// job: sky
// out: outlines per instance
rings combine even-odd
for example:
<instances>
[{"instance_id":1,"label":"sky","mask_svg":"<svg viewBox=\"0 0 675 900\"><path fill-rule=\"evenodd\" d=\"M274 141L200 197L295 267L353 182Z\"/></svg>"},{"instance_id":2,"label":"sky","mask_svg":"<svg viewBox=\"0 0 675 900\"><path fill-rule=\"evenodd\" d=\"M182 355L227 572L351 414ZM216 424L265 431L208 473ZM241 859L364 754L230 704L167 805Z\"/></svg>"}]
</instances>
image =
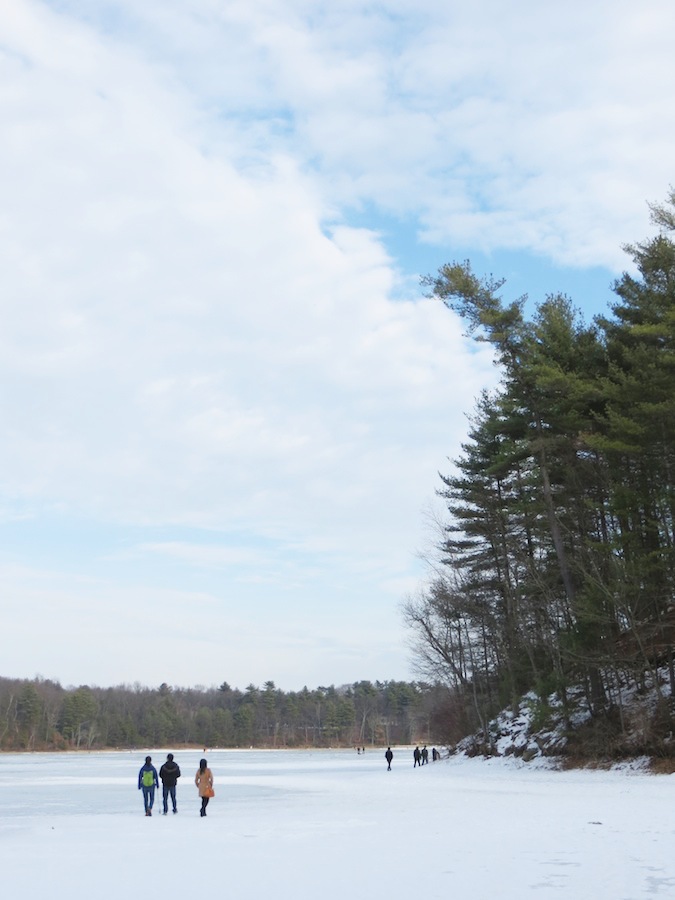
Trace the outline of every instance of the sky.
<instances>
[{"instance_id":1,"label":"sky","mask_svg":"<svg viewBox=\"0 0 675 900\"><path fill-rule=\"evenodd\" d=\"M3 754L1 777L0 857L5 895L77 900L126 898L212 896L215 887L230 896L273 897L283 900L340 900L347 896L385 897L400 900L416 896L436 900L457 896L488 900L640 900L672 897L675 886L673 851L674 776L654 776L625 767L621 770L555 771L511 759L450 758L414 769L411 748L395 747L391 772L387 770L382 747L359 755L352 751L209 751L207 759L213 773L215 794L202 820L194 779L201 751L177 751L174 755L182 771L176 790L178 814L161 815L162 799L156 797L152 817L145 817L137 780L144 753ZM166 750L152 750L152 762L159 768L166 758Z\"/></svg>"},{"instance_id":2,"label":"sky","mask_svg":"<svg viewBox=\"0 0 675 900\"><path fill-rule=\"evenodd\" d=\"M470 341L456 316L424 294L419 277L468 257L478 273L506 277L505 298L567 293L587 318L608 309L613 281L631 264L622 246L651 236L648 203L663 201L672 182L675 6L667 2L498 2L258 0L86 0L15 0L0 5L0 675L85 684L259 685L270 679L283 689L417 677L399 606L426 578L425 560L437 539L439 473L452 470L478 393L498 378L487 349Z\"/></svg>"}]
</instances>

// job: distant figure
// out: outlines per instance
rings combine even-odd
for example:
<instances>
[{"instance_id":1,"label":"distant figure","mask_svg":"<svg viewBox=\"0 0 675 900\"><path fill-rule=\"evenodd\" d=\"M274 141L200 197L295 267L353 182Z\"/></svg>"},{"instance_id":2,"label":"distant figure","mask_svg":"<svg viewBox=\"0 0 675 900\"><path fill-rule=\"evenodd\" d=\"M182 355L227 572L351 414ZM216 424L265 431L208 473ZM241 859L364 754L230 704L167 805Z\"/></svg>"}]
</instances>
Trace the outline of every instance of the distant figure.
<instances>
[{"instance_id":1,"label":"distant figure","mask_svg":"<svg viewBox=\"0 0 675 900\"><path fill-rule=\"evenodd\" d=\"M361 751L360 747L355 748L357 749L357 754L360 755Z\"/></svg>"},{"instance_id":2,"label":"distant figure","mask_svg":"<svg viewBox=\"0 0 675 900\"><path fill-rule=\"evenodd\" d=\"M393 753L390 747L388 747L386 752L385 753L385 758L387 762L387 771L391 770L391 763L393 759Z\"/></svg>"},{"instance_id":3,"label":"distant figure","mask_svg":"<svg viewBox=\"0 0 675 900\"><path fill-rule=\"evenodd\" d=\"M414 767L421 766L421 754L420 750L417 745L413 753L414 759Z\"/></svg>"},{"instance_id":4,"label":"distant figure","mask_svg":"<svg viewBox=\"0 0 675 900\"><path fill-rule=\"evenodd\" d=\"M203 758L200 761L199 768L195 776L195 783L198 788L198 792L201 802L200 817L206 817L206 808L209 802L210 798L214 796L213 783L213 776L211 771L207 766L207 760Z\"/></svg>"},{"instance_id":5,"label":"distant figure","mask_svg":"<svg viewBox=\"0 0 675 900\"><path fill-rule=\"evenodd\" d=\"M426 745L422 749L421 753L422 761L422 765L427 764L428 764L428 751Z\"/></svg>"},{"instance_id":6,"label":"distant figure","mask_svg":"<svg viewBox=\"0 0 675 900\"><path fill-rule=\"evenodd\" d=\"M438 752L435 747L433 748L432 749L432 761L436 761L437 760L439 755Z\"/></svg>"},{"instance_id":7,"label":"distant figure","mask_svg":"<svg viewBox=\"0 0 675 900\"><path fill-rule=\"evenodd\" d=\"M138 789L143 791L144 808L146 816L151 816L154 803L155 790L159 785L157 772L155 768L152 764L152 760L150 756L146 756L145 763L139 772L138 779Z\"/></svg>"},{"instance_id":8,"label":"distant figure","mask_svg":"<svg viewBox=\"0 0 675 900\"><path fill-rule=\"evenodd\" d=\"M174 757L172 753L167 754L167 761L160 767L159 776L162 782L163 796L163 814L167 816L168 810L168 798L171 797L172 802L173 814L177 813L176 790L177 779L181 776L180 768L174 761Z\"/></svg>"}]
</instances>

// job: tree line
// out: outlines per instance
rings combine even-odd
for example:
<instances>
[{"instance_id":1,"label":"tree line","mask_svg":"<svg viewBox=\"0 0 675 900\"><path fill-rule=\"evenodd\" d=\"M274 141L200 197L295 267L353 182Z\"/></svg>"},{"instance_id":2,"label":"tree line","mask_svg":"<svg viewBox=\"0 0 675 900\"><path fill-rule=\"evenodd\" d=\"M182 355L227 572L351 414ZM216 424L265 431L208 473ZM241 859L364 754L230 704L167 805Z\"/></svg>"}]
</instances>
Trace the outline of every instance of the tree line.
<instances>
[{"instance_id":1,"label":"tree line","mask_svg":"<svg viewBox=\"0 0 675 900\"><path fill-rule=\"evenodd\" d=\"M634 266L612 285L617 299L588 325L568 297L554 294L530 308L526 296L510 302L502 297L504 281L476 276L469 262L448 264L423 280L431 295L459 314L476 340L490 343L500 375L498 388L478 396L462 451L438 489L448 513L427 584L405 602L404 615L413 633L420 673L449 686L454 698L453 737L486 727L489 717L531 689L537 691L542 703L555 694L565 709L572 686L581 685L594 719L613 719L619 732L627 728L622 712L627 691L652 689L664 697L675 694L675 311L675 190L664 204L650 207L657 236L625 248ZM672 710L661 703L662 735L673 730Z\"/></svg>"},{"instance_id":2,"label":"tree line","mask_svg":"<svg viewBox=\"0 0 675 900\"><path fill-rule=\"evenodd\" d=\"M444 689L421 682L363 681L340 687L330 686L285 693L268 680L261 688L251 684L243 692L224 682L217 688L180 688L163 684L156 688L125 685L107 688L84 686L63 688L58 682L46 679L21 680L0 677L0 750L92 749L198 745L204 747L259 747L264 748L374 746L436 740L445 729L441 721Z\"/></svg>"}]
</instances>

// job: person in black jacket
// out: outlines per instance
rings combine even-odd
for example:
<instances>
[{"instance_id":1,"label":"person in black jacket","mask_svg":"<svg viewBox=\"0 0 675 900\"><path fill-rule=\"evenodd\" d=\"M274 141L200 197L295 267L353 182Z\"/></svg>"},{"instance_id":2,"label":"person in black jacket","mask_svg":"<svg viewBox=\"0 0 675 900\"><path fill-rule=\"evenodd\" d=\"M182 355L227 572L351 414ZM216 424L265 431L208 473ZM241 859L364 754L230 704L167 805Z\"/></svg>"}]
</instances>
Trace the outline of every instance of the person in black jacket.
<instances>
[{"instance_id":1,"label":"person in black jacket","mask_svg":"<svg viewBox=\"0 0 675 900\"><path fill-rule=\"evenodd\" d=\"M387 762L387 769L391 771L391 763L393 759L393 753L390 747L388 747L386 752L385 753L385 758Z\"/></svg>"},{"instance_id":2,"label":"person in black jacket","mask_svg":"<svg viewBox=\"0 0 675 900\"><path fill-rule=\"evenodd\" d=\"M173 814L177 813L176 790L177 780L181 774L178 764L174 762L174 756L170 752L167 756L167 760L160 768L159 776L162 781L163 793L163 813L165 816L168 812L168 797L171 797L173 809Z\"/></svg>"}]
</instances>

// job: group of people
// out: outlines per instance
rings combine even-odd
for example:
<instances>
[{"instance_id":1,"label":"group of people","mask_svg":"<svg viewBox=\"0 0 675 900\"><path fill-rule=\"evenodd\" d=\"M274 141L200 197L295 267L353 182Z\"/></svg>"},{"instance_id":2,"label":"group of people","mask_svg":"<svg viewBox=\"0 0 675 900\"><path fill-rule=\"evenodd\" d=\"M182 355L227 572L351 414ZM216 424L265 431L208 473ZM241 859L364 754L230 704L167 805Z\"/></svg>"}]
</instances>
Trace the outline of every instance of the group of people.
<instances>
[{"instance_id":1,"label":"group of people","mask_svg":"<svg viewBox=\"0 0 675 900\"><path fill-rule=\"evenodd\" d=\"M425 744L421 751L418 745L413 751L414 767L428 764L429 753ZM390 771L393 758L393 752L389 746L384 754L387 762L387 770ZM432 748L432 760L435 761L440 758L439 752L434 748Z\"/></svg>"},{"instance_id":2,"label":"group of people","mask_svg":"<svg viewBox=\"0 0 675 900\"><path fill-rule=\"evenodd\" d=\"M174 755L170 752L158 773L152 762L151 756L146 756L145 761L138 774L138 787L143 793L145 816L151 816L155 798L155 790L159 788L160 779L162 783L163 814L167 816L169 800L171 800L173 814L177 814L176 786L181 774L180 768L174 759ZM205 817L209 801L215 794L213 787L213 775L207 764L207 760L202 757L194 779L200 801L200 816ZM421 750L417 745L413 751L414 767L428 763L429 754L425 745ZM391 770L393 752L389 746L385 753L387 769ZM434 747L431 755L434 761L441 757Z\"/></svg>"},{"instance_id":3,"label":"group of people","mask_svg":"<svg viewBox=\"0 0 675 900\"><path fill-rule=\"evenodd\" d=\"M151 816L155 797L155 790L159 788L159 781L162 781L163 814L168 815L168 801L171 800L173 814L177 813L176 785L181 775L180 768L174 759L173 753L168 753L166 762L161 766L158 774L150 756L146 756L145 761L138 774L138 789L143 791L144 810L146 816ZM201 803L200 812L201 817L206 816L206 808L210 800L215 794L213 787L213 775L207 764L207 759L201 758L194 780Z\"/></svg>"},{"instance_id":4,"label":"group of people","mask_svg":"<svg viewBox=\"0 0 675 900\"><path fill-rule=\"evenodd\" d=\"M428 763L428 751L425 744L421 751L417 745L413 752L414 763L414 767L423 765Z\"/></svg>"}]
</instances>

